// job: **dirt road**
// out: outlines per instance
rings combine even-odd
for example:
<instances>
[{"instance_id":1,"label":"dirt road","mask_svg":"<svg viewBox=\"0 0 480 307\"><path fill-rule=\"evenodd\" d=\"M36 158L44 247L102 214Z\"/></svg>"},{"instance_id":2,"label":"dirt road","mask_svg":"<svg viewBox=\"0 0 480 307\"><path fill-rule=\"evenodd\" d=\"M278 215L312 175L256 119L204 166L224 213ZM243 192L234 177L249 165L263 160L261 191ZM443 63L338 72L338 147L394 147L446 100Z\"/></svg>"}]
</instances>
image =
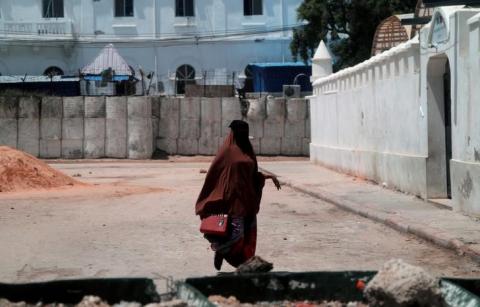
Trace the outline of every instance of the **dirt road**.
<instances>
[{"instance_id":1,"label":"dirt road","mask_svg":"<svg viewBox=\"0 0 480 307\"><path fill-rule=\"evenodd\" d=\"M198 232L199 221L193 214L193 206L205 175L199 171L208 168L208 163L191 163L151 162L139 163L106 162L100 163L82 163L52 164L70 175L81 175L77 179L100 185L93 187L0 195L0 282L21 282L65 278L173 275L177 278L215 274L212 255L207 243ZM480 267L468 259L405 235L365 219L340 210L333 206L286 188L278 193L270 182L266 188L259 218L258 254L274 263L276 271L359 270L375 270L390 258L401 258L413 264L421 265L437 275L460 276L480 276ZM225 266L225 271L231 271L231 267Z\"/></svg>"}]
</instances>

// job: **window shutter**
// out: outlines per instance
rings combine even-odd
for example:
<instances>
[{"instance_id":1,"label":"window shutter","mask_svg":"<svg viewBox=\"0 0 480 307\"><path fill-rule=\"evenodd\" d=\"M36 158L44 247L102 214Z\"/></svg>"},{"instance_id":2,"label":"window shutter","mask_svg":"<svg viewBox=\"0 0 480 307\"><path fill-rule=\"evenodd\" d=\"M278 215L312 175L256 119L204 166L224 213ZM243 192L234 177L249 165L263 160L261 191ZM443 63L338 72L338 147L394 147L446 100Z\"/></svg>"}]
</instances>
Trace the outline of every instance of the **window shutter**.
<instances>
[{"instance_id":1,"label":"window shutter","mask_svg":"<svg viewBox=\"0 0 480 307\"><path fill-rule=\"evenodd\" d=\"M134 15L134 0L124 0L126 1L125 6L125 16L129 17L133 17Z\"/></svg>"},{"instance_id":2,"label":"window shutter","mask_svg":"<svg viewBox=\"0 0 480 307\"><path fill-rule=\"evenodd\" d=\"M115 0L115 17L122 17L124 14L124 0Z\"/></svg>"},{"instance_id":3,"label":"window shutter","mask_svg":"<svg viewBox=\"0 0 480 307\"><path fill-rule=\"evenodd\" d=\"M53 17L59 18L63 18L64 16L64 1L62 0L54 0L53 13Z\"/></svg>"},{"instance_id":4,"label":"window shutter","mask_svg":"<svg viewBox=\"0 0 480 307\"><path fill-rule=\"evenodd\" d=\"M244 15L247 16L251 15L252 11L251 6L251 1L253 0L244 0Z\"/></svg>"},{"instance_id":5,"label":"window shutter","mask_svg":"<svg viewBox=\"0 0 480 307\"><path fill-rule=\"evenodd\" d=\"M177 17L181 17L184 16L184 0L176 0L176 15Z\"/></svg>"},{"instance_id":6,"label":"window shutter","mask_svg":"<svg viewBox=\"0 0 480 307\"><path fill-rule=\"evenodd\" d=\"M262 0L253 0L253 4L252 15L262 15L263 13L263 5Z\"/></svg>"},{"instance_id":7,"label":"window shutter","mask_svg":"<svg viewBox=\"0 0 480 307\"><path fill-rule=\"evenodd\" d=\"M186 12L185 16L190 16L190 17L194 16L194 0L185 0L185 4L186 6L185 10Z\"/></svg>"}]
</instances>

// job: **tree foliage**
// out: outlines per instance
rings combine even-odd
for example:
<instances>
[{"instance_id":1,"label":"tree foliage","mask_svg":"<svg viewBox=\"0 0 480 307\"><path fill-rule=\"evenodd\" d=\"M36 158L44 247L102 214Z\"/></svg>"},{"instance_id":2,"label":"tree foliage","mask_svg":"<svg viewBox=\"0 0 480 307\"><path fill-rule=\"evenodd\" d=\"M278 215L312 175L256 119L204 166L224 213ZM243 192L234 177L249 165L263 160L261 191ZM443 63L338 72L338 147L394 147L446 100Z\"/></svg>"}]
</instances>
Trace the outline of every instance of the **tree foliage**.
<instances>
[{"instance_id":1,"label":"tree foliage","mask_svg":"<svg viewBox=\"0 0 480 307\"><path fill-rule=\"evenodd\" d=\"M335 58L334 71L347 67L352 66L369 58L376 28L383 19L395 14L410 13L414 12L417 0L305 0L297 10L299 20L309 22L305 26L294 30L292 42L290 46L292 54L295 59L301 58L306 61L312 58L320 40L328 41L331 50Z\"/></svg>"}]
</instances>

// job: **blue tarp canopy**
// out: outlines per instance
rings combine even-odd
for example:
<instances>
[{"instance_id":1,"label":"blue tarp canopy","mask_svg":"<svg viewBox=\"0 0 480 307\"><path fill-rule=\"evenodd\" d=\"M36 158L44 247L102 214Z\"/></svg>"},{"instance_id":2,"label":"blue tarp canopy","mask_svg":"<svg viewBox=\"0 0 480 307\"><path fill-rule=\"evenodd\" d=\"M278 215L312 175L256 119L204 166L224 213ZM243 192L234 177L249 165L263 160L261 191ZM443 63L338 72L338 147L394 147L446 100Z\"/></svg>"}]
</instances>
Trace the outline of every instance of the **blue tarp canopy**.
<instances>
[{"instance_id":1,"label":"blue tarp canopy","mask_svg":"<svg viewBox=\"0 0 480 307\"><path fill-rule=\"evenodd\" d=\"M91 81L102 81L102 76L100 75L87 75L83 78L86 80ZM124 75L116 75L112 77L113 81L125 81L130 79L130 76Z\"/></svg>"},{"instance_id":2,"label":"blue tarp canopy","mask_svg":"<svg viewBox=\"0 0 480 307\"><path fill-rule=\"evenodd\" d=\"M298 76L296 84L301 85L302 92L312 92L312 87L310 82L311 70L311 65L300 62L289 62L285 63L254 63L247 66L248 75L246 76L252 78L253 86L253 92L267 92L271 93L283 91L283 85L292 85L296 76ZM299 76L300 74L304 74L306 76Z\"/></svg>"}]
</instances>

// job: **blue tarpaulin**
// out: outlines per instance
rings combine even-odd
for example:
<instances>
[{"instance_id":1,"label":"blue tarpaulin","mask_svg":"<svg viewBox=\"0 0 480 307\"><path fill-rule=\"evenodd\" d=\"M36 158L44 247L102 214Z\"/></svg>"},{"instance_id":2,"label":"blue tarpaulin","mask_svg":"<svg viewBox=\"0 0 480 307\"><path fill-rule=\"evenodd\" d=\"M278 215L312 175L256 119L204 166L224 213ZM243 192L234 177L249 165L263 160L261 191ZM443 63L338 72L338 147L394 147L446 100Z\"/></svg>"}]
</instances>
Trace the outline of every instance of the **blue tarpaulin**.
<instances>
[{"instance_id":1,"label":"blue tarpaulin","mask_svg":"<svg viewBox=\"0 0 480 307\"><path fill-rule=\"evenodd\" d=\"M252 77L253 88L253 92L267 92L271 93L283 91L283 85L292 85L296 76L298 76L296 84L301 85L302 92L312 92L312 87L310 82L311 70L311 64L306 65L302 62L288 62L286 63L255 63L247 65L247 70L250 75L246 77ZM300 76L298 75L304 74L304 76Z\"/></svg>"},{"instance_id":2,"label":"blue tarpaulin","mask_svg":"<svg viewBox=\"0 0 480 307\"><path fill-rule=\"evenodd\" d=\"M102 76L100 75L87 75L83 78L86 80L91 81L100 81L102 80ZM116 75L111 79L114 81L125 81L130 79L130 76L124 75Z\"/></svg>"}]
</instances>

